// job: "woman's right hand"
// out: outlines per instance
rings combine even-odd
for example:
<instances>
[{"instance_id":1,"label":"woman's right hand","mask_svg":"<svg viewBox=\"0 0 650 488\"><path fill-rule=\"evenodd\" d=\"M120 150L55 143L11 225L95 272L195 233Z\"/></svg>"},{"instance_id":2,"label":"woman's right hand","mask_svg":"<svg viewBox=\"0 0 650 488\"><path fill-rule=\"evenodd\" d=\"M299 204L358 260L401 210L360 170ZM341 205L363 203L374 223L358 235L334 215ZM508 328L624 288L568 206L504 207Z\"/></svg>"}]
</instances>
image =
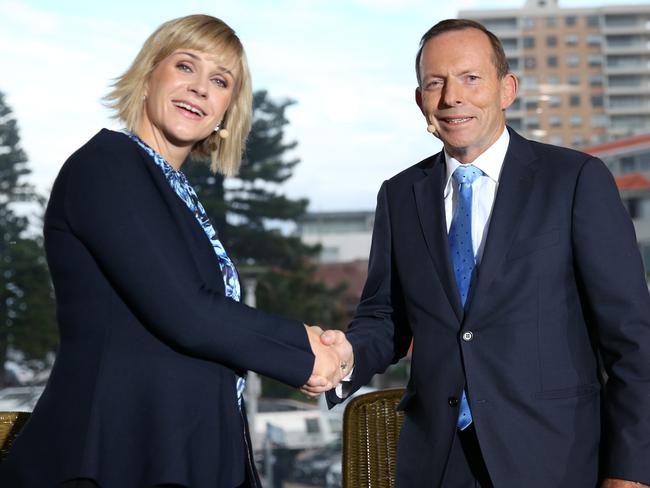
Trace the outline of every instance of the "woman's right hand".
<instances>
[{"instance_id":1,"label":"woman's right hand","mask_svg":"<svg viewBox=\"0 0 650 488\"><path fill-rule=\"evenodd\" d=\"M337 386L343 376L343 371L341 367L341 359L333 347L324 345L321 340L321 335L324 331L318 326L305 326L312 351L315 356L314 368L307 384L302 387L301 391L310 396L315 397Z\"/></svg>"}]
</instances>

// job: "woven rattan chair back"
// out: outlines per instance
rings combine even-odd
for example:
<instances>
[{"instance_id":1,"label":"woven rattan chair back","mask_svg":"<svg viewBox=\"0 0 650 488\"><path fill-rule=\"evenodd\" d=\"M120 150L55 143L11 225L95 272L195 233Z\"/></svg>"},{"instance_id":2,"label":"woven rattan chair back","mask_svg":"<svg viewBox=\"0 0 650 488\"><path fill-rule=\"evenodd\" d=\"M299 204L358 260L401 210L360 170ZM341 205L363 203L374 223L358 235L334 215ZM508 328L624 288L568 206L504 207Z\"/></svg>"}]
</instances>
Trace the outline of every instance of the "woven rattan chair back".
<instances>
[{"instance_id":1,"label":"woven rattan chair back","mask_svg":"<svg viewBox=\"0 0 650 488\"><path fill-rule=\"evenodd\" d=\"M30 413L26 412L0 412L0 462L6 457L13 442L16 437L29 417Z\"/></svg>"},{"instance_id":2,"label":"woven rattan chair back","mask_svg":"<svg viewBox=\"0 0 650 488\"><path fill-rule=\"evenodd\" d=\"M404 393L404 389L389 389L361 395L350 400L344 412L343 429L343 449L342 458L343 488L392 488L395 483L397 445L401 426L403 421L403 411L397 411L396 407Z\"/></svg>"}]
</instances>

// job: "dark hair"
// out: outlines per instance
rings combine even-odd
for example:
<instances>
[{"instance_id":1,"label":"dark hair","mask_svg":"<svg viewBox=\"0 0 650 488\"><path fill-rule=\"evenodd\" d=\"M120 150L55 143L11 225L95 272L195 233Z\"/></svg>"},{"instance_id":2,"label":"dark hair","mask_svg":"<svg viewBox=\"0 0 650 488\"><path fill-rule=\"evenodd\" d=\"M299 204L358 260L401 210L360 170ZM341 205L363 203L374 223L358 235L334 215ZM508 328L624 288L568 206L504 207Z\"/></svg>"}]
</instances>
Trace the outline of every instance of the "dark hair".
<instances>
[{"instance_id":1,"label":"dark hair","mask_svg":"<svg viewBox=\"0 0 650 488\"><path fill-rule=\"evenodd\" d=\"M421 38L415 62L417 80L419 85L421 83L420 62L423 49L426 43L434 37L446 32L463 30L468 29L475 29L484 33L488 38L492 47L493 54L492 60L497 72L498 79L503 79L510 70L504 50L501 41L491 32L478 22L467 19L447 19L439 22L428 30Z\"/></svg>"}]
</instances>

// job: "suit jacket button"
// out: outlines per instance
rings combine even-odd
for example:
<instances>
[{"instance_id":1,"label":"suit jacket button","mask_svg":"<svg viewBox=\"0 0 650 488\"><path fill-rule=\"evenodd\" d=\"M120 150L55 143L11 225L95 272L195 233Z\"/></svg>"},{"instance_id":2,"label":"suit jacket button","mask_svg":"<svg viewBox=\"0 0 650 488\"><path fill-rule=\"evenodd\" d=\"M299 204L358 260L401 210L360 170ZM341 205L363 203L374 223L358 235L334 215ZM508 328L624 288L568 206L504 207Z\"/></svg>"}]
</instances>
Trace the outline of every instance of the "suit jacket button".
<instances>
[{"instance_id":1,"label":"suit jacket button","mask_svg":"<svg viewBox=\"0 0 650 488\"><path fill-rule=\"evenodd\" d=\"M471 331L467 331L462 334L462 339L467 342L473 340L473 334Z\"/></svg>"},{"instance_id":2,"label":"suit jacket button","mask_svg":"<svg viewBox=\"0 0 650 488\"><path fill-rule=\"evenodd\" d=\"M448 403L450 407L456 407L458 404L459 403L458 398L452 396L448 398Z\"/></svg>"}]
</instances>

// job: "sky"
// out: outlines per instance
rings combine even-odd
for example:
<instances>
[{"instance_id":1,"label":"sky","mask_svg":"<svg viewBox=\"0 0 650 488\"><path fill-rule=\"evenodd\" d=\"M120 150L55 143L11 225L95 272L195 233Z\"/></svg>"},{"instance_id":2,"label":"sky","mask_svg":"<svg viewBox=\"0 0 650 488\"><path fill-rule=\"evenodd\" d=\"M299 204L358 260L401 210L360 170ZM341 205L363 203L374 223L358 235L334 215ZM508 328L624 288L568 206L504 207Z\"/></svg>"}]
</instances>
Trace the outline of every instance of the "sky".
<instances>
[{"instance_id":1,"label":"sky","mask_svg":"<svg viewBox=\"0 0 650 488\"><path fill-rule=\"evenodd\" d=\"M254 89L266 89L274 99L293 99L296 103L288 109L287 140L296 140L299 144L290 156L302 159L282 191L292 198L309 198L311 211L342 210L373 210L380 182L441 149L441 143L426 131L426 123L414 101L414 58L421 35L440 19L457 16L460 9L519 8L525 0L459 0L452 2L413 0L211 0L115 0L99 2L84 0L0 0L0 86L19 123L22 146L29 158L32 183L46 195L64 160L103 127L119 130L121 126L100 100L108 92L111 81L125 71L148 35L163 22L186 14L203 13L217 16L234 28L245 46L253 78ZM562 7L574 7L642 3L638 1L559 0Z\"/></svg>"}]
</instances>

